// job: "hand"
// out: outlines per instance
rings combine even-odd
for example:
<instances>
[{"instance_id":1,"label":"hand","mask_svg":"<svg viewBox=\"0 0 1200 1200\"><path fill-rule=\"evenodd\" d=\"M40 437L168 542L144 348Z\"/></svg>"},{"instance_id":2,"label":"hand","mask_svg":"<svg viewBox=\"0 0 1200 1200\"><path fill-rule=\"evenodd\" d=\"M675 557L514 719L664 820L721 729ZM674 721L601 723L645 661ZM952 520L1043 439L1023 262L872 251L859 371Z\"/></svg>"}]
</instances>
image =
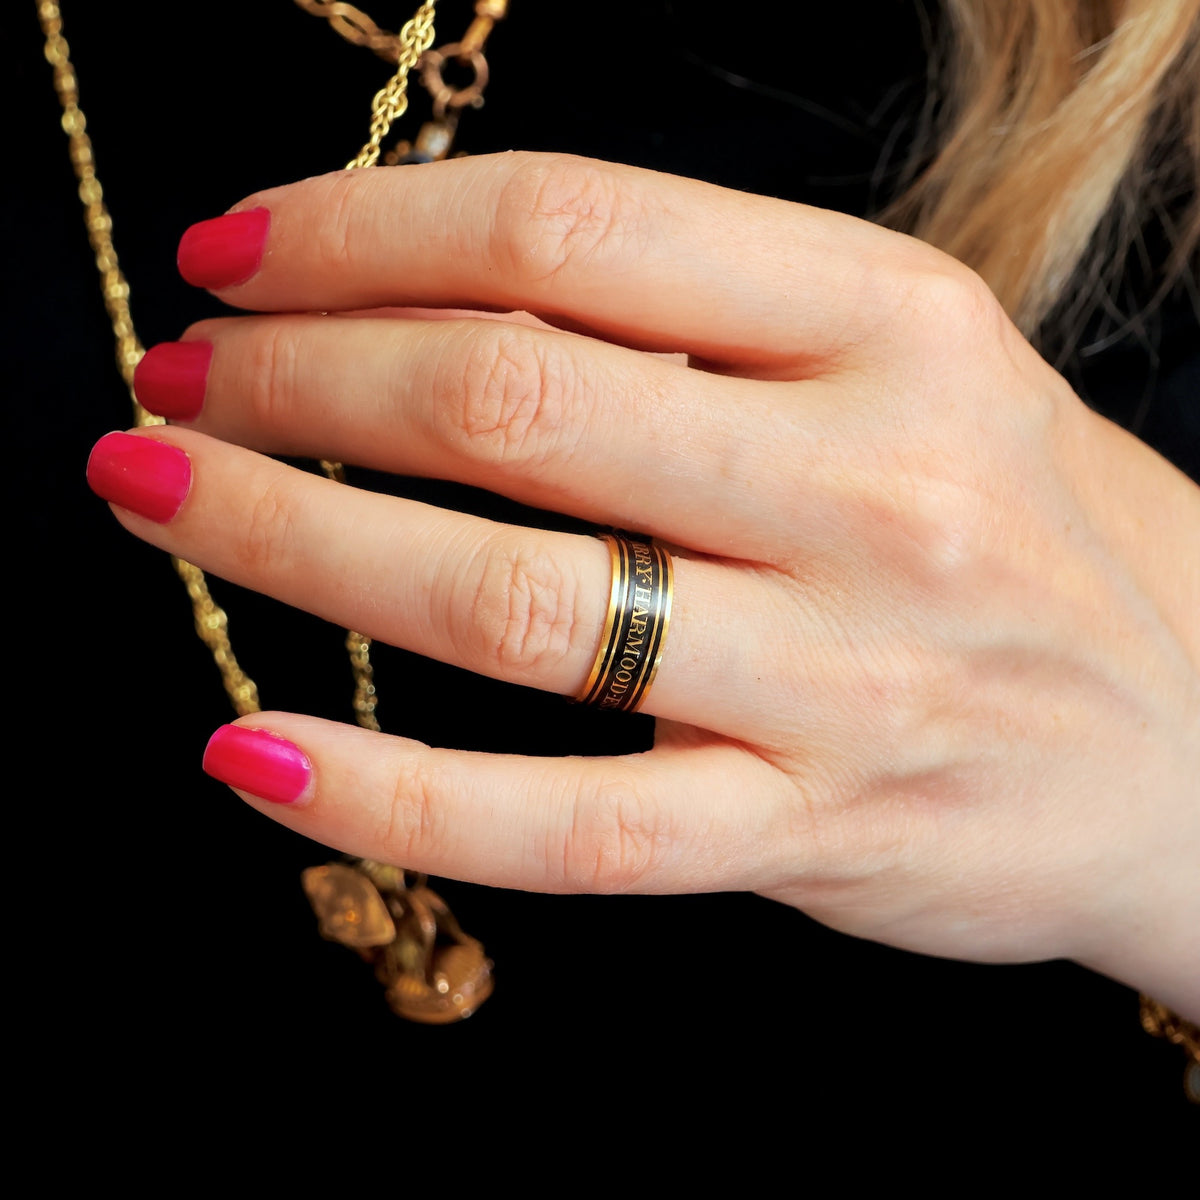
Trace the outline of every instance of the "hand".
<instances>
[{"instance_id":1,"label":"hand","mask_svg":"<svg viewBox=\"0 0 1200 1200\"><path fill-rule=\"evenodd\" d=\"M304 834L356 854L489 884L552 891L753 890L797 906L836 928L922 952L991 961L1069 956L1141 987L1193 1017L1200 1008L1200 617L1200 496L1190 483L1139 443L1090 413L1014 329L976 276L926 245L847 217L637 170L566 158L515 154L396 169L340 173L265 192L184 237L183 273L237 306L271 314L204 322L184 335L190 350L153 350L138 380L143 403L191 422L102 440L90 476L132 532L215 573L372 636L498 678L574 696L595 656L609 594L609 552L598 539L513 527L337 485L263 456L302 455L461 481L597 523L651 533L676 553L675 612L659 675L644 709L659 717L654 750L638 756L538 760L446 750L295 715L257 713L238 769L217 752L209 765L260 809Z\"/></svg>"}]
</instances>

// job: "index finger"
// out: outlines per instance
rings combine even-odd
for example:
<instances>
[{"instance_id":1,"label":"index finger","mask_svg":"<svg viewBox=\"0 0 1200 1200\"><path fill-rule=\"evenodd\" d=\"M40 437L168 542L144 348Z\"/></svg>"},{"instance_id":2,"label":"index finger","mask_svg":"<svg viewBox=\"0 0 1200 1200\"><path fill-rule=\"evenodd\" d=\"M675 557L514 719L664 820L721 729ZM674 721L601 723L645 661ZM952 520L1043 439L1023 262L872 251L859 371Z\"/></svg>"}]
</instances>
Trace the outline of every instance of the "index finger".
<instances>
[{"instance_id":1,"label":"index finger","mask_svg":"<svg viewBox=\"0 0 1200 1200\"><path fill-rule=\"evenodd\" d=\"M776 374L833 360L868 333L897 262L935 253L915 241L851 217L645 170L559 155L508 153L413 166L338 172L255 194L226 215L187 230L178 253L181 272L190 282L216 290L232 305L266 311L352 310L397 305L447 306L531 311L552 322L643 349L687 353L704 360Z\"/></svg>"}]
</instances>

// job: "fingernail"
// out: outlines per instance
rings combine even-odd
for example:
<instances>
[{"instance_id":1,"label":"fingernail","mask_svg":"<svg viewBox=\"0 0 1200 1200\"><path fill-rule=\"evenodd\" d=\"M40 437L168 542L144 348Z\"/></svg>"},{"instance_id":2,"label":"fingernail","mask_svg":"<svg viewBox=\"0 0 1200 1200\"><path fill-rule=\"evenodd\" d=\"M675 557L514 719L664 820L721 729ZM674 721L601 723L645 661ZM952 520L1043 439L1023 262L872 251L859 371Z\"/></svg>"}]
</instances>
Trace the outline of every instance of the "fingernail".
<instances>
[{"instance_id":1,"label":"fingernail","mask_svg":"<svg viewBox=\"0 0 1200 1200\"><path fill-rule=\"evenodd\" d=\"M186 230L180 241L177 258L178 269L185 280L195 286L213 289L220 289L245 282L257 272L261 264L270 221L269 211L263 207L225 215L197 223Z\"/></svg>"},{"instance_id":2,"label":"fingernail","mask_svg":"<svg viewBox=\"0 0 1200 1200\"><path fill-rule=\"evenodd\" d=\"M312 777L312 766L306 755L293 743L266 730L227 725L218 728L209 741L203 758L203 770L217 780L266 800L282 804L295 804L304 797Z\"/></svg>"},{"instance_id":3,"label":"fingernail","mask_svg":"<svg viewBox=\"0 0 1200 1200\"><path fill-rule=\"evenodd\" d=\"M152 413L166 418L188 420L198 415L203 406L213 347L209 342L169 342L154 346L147 351L136 368L134 378L135 394L140 404Z\"/></svg>"},{"instance_id":4,"label":"fingernail","mask_svg":"<svg viewBox=\"0 0 1200 1200\"><path fill-rule=\"evenodd\" d=\"M192 475L189 457L180 449L150 437L116 432L103 436L93 448L87 466L87 480L93 491L103 499L160 523L170 521L179 510L190 489Z\"/></svg>"}]
</instances>

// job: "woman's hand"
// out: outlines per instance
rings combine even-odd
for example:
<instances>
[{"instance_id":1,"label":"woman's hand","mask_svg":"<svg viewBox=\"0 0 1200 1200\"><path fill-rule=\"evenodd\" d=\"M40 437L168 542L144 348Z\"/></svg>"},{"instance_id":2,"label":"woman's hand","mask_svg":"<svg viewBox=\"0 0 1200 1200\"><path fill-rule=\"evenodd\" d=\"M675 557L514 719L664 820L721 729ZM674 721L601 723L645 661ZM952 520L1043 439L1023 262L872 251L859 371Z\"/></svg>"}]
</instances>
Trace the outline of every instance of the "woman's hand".
<instances>
[{"instance_id":1,"label":"woman's hand","mask_svg":"<svg viewBox=\"0 0 1200 1200\"><path fill-rule=\"evenodd\" d=\"M976 276L926 245L847 217L637 170L560 157L513 154L408 168L339 173L263 193L184 236L183 274L259 316L205 322L145 359L137 386L147 407L191 422L102 440L89 467L93 484L135 534L210 571L372 636L487 675L574 696L594 660L609 597L609 551L597 539L514 527L337 485L263 456L302 455L474 484L539 507L653 535L675 551L675 611L660 670L645 709L659 717L655 749L632 757L532 759L451 751L307 717L259 713L236 724L275 735L224 735L209 766L275 819L339 849L441 875L549 892L753 890L789 903L840 929L918 951L987 961L1069 956L1141 987L1195 1018L1200 995L1200 492L1138 442L1091 414L1018 334ZM532 312L540 322L486 315Z\"/></svg>"}]
</instances>

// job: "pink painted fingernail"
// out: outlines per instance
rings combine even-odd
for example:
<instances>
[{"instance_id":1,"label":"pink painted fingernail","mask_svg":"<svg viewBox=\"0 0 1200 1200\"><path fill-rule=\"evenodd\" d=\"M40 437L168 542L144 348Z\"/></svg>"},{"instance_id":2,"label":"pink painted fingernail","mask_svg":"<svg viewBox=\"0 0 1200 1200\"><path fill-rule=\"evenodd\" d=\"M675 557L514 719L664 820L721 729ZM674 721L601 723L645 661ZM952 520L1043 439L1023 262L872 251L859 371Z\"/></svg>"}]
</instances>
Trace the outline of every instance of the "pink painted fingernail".
<instances>
[{"instance_id":1,"label":"pink painted fingernail","mask_svg":"<svg viewBox=\"0 0 1200 1200\"><path fill-rule=\"evenodd\" d=\"M225 724L213 734L205 750L203 765L205 772L222 782L268 801L292 805L302 801L312 778L312 763L296 745L266 730Z\"/></svg>"},{"instance_id":2,"label":"pink painted fingernail","mask_svg":"<svg viewBox=\"0 0 1200 1200\"><path fill-rule=\"evenodd\" d=\"M270 221L270 212L263 207L225 215L197 223L185 231L179 245L177 259L178 269L185 280L195 286L211 289L221 289L245 282L255 274L261 265Z\"/></svg>"},{"instance_id":3,"label":"pink painted fingernail","mask_svg":"<svg viewBox=\"0 0 1200 1200\"><path fill-rule=\"evenodd\" d=\"M103 436L93 448L87 466L87 480L93 491L103 499L160 523L170 521L179 510L190 489L192 474L189 458L182 450L148 436L116 432Z\"/></svg>"},{"instance_id":4,"label":"pink painted fingernail","mask_svg":"<svg viewBox=\"0 0 1200 1200\"><path fill-rule=\"evenodd\" d=\"M213 347L209 342L169 342L150 347L135 369L134 388L138 400L149 412L166 418L188 420L198 415L203 406Z\"/></svg>"}]
</instances>

